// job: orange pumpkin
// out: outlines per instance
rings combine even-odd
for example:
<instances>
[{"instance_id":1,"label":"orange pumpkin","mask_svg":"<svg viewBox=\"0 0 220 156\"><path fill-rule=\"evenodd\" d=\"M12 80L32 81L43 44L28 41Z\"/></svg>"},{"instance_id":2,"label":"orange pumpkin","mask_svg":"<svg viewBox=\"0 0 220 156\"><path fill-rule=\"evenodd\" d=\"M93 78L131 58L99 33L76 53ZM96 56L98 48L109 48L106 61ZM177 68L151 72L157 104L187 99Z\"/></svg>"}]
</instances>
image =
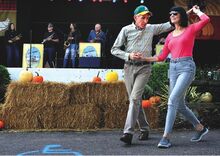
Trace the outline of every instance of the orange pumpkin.
<instances>
[{"instance_id":1,"label":"orange pumpkin","mask_svg":"<svg viewBox=\"0 0 220 156\"><path fill-rule=\"evenodd\" d=\"M151 104L150 100L142 100L142 106L143 108L147 108L151 107L152 104Z\"/></svg>"},{"instance_id":2,"label":"orange pumpkin","mask_svg":"<svg viewBox=\"0 0 220 156\"><path fill-rule=\"evenodd\" d=\"M39 76L39 73L38 72L34 72L38 75L36 76L34 76L32 82L38 83L42 83L43 81L43 76Z\"/></svg>"},{"instance_id":3,"label":"orange pumpkin","mask_svg":"<svg viewBox=\"0 0 220 156\"><path fill-rule=\"evenodd\" d=\"M152 104L156 104L157 103L156 100L155 96L153 96L149 98L149 100L151 103Z\"/></svg>"},{"instance_id":4,"label":"orange pumpkin","mask_svg":"<svg viewBox=\"0 0 220 156\"><path fill-rule=\"evenodd\" d=\"M155 96L156 103L160 103L161 99L160 96Z\"/></svg>"},{"instance_id":5,"label":"orange pumpkin","mask_svg":"<svg viewBox=\"0 0 220 156\"><path fill-rule=\"evenodd\" d=\"M4 123L1 119L0 121L0 129L3 129L4 127Z\"/></svg>"},{"instance_id":6,"label":"orange pumpkin","mask_svg":"<svg viewBox=\"0 0 220 156\"><path fill-rule=\"evenodd\" d=\"M101 72L98 72L97 76L93 77L93 78L92 82L96 83L100 83L102 81L100 77L99 78L99 73Z\"/></svg>"}]
</instances>

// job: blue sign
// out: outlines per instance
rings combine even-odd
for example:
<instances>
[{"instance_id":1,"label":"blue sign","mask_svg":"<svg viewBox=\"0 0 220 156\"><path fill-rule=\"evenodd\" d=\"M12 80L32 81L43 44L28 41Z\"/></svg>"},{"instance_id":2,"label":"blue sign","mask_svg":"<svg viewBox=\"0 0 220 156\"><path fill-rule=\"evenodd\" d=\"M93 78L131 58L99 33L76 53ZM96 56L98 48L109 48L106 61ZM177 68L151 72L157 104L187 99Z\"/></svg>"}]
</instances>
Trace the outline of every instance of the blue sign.
<instances>
[{"instance_id":1,"label":"blue sign","mask_svg":"<svg viewBox=\"0 0 220 156\"><path fill-rule=\"evenodd\" d=\"M78 156L82 156L82 154L80 152L74 151L71 149L66 149L62 148L62 146L58 144L53 144L49 145L46 145L42 150L30 151L19 154L16 155L18 156L33 155L37 155L35 154L40 155L69 155Z\"/></svg>"}]
</instances>

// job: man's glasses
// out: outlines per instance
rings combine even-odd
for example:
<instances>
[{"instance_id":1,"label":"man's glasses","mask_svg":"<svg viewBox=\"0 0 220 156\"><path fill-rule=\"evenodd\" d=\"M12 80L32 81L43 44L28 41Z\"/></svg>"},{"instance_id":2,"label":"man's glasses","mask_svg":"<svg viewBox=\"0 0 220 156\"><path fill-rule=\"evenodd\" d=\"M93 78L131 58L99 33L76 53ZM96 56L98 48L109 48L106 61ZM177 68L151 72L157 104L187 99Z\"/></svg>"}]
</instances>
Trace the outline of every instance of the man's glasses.
<instances>
[{"instance_id":1,"label":"man's glasses","mask_svg":"<svg viewBox=\"0 0 220 156\"><path fill-rule=\"evenodd\" d=\"M171 12L169 13L171 17L171 15L174 15L175 16L179 14L176 12Z\"/></svg>"}]
</instances>

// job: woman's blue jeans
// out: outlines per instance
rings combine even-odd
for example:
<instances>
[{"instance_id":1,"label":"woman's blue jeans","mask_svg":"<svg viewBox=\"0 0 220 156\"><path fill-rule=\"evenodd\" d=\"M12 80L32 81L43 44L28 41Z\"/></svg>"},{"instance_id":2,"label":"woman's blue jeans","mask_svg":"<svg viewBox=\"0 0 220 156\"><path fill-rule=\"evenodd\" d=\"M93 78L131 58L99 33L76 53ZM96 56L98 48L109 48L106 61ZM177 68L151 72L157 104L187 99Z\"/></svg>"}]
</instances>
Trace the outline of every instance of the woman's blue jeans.
<instances>
[{"instance_id":1,"label":"woman's blue jeans","mask_svg":"<svg viewBox=\"0 0 220 156\"><path fill-rule=\"evenodd\" d=\"M75 67L75 61L77 49L77 45L75 44L70 44L70 46L66 49L64 57L63 66L64 68L68 66L68 62L69 58L70 57L72 65L72 67Z\"/></svg>"},{"instance_id":2,"label":"woman's blue jeans","mask_svg":"<svg viewBox=\"0 0 220 156\"><path fill-rule=\"evenodd\" d=\"M172 132L172 130L176 117L176 115L177 111L183 115L186 119L192 123L194 127L200 123L199 121L190 109L186 106L185 95L187 90L191 83L194 79L195 75L196 67L192 57L183 57L185 58L180 58L173 60L171 58L170 65L169 73L170 85L170 90L168 102L168 107L166 119L164 135Z\"/></svg>"},{"instance_id":3,"label":"woman's blue jeans","mask_svg":"<svg viewBox=\"0 0 220 156\"><path fill-rule=\"evenodd\" d=\"M19 53L19 51L18 46L14 44L11 44L6 46L7 56L7 67L18 67L19 65L19 56L20 58Z\"/></svg>"}]
</instances>

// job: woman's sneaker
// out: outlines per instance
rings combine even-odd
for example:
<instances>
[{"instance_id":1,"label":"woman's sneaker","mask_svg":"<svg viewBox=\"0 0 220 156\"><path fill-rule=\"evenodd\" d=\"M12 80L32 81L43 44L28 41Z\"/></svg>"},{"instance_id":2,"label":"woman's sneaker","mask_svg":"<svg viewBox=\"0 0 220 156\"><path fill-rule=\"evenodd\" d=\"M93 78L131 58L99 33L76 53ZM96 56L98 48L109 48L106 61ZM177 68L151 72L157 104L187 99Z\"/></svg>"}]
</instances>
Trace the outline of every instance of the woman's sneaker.
<instances>
[{"instance_id":1,"label":"woman's sneaker","mask_svg":"<svg viewBox=\"0 0 220 156\"><path fill-rule=\"evenodd\" d=\"M204 135L208 133L209 129L208 131L208 128L204 127L202 131L197 131L196 133L191 139L192 142L197 142L201 140Z\"/></svg>"},{"instance_id":2,"label":"woman's sneaker","mask_svg":"<svg viewBox=\"0 0 220 156\"><path fill-rule=\"evenodd\" d=\"M158 148L169 148L171 145L170 141L168 141L170 140L164 137L160 140L160 141L158 145Z\"/></svg>"}]
</instances>

